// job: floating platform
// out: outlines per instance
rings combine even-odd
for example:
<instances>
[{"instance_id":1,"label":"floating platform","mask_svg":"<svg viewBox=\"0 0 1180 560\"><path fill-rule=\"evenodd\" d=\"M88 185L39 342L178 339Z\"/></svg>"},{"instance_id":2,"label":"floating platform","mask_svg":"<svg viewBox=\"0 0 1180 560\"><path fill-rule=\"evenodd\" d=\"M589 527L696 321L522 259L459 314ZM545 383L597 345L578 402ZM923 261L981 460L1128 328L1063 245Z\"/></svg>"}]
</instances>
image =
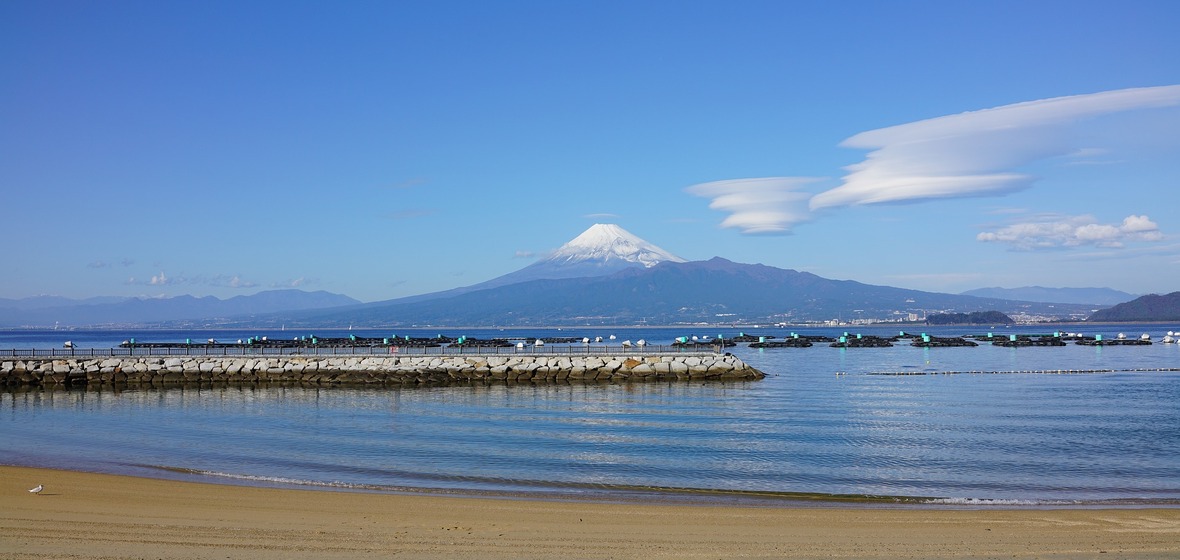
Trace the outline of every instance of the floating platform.
<instances>
[{"instance_id":1,"label":"floating platform","mask_svg":"<svg viewBox=\"0 0 1180 560\"><path fill-rule=\"evenodd\" d=\"M798 338L790 338L782 340L767 341L761 342L753 342L748 345L749 348L763 349L770 348L805 348L813 346L813 343L808 339L804 337Z\"/></svg>"},{"instance_id":2,"label":"floating platform","mask_svg":"<svg viewBox=\"0 0 1180 560\"><path fill-rule=\"evenodd\" d=\"M855 337L845 336L840 337L829 345L830 347L841 348L869 348L892 347L893 344L891 339L874 336L866 336L856 335Z\"/></svg>"},{"instance_id":3,"label":"floating platform","mask_svg":"<svg viewBox=\"0 0 1180 560\"><path fill-rule=\"evenodd\" d=\"M993 339L992 345L1003 347L1058 347L1067 346L1067 343L1059 337L1050 336L1037 338L1019 336L1013 339Z\"/></svg>"},{"instance_id":4,"label":"floating platform","mask_svg":"<svg viewBox=\"0 0 1180 560\"><path fill-rule=\"evenodd\" d=\"M912 342L911 346L924 348L945 347L975 347L980 345L976 342L960 337L944 337L925 336Z\"/></svg>"},{"instance_id":5,"label":"floating platform","mask_svg":"<svg viewBox=\"0 0 1180 560\"><path fill-rule=\"evenodd\" d=\"M1091 346L1148 346L1153 344L1152 340L1140 339L1082 339L1075 342L1076 345Z\"/></svg>"}]
</instances>

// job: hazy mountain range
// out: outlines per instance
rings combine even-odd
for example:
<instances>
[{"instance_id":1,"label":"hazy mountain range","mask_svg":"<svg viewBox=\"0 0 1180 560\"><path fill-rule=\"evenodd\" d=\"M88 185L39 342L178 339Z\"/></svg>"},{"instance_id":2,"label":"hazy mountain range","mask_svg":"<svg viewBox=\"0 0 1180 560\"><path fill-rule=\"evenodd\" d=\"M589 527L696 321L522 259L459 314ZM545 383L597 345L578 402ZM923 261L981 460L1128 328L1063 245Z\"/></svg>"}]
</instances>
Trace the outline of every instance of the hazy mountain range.
<instances>
[{"instance_id":1,"label":"hazy mountain range","mask_svg":"<svg viewBox=\"0 0 1180 560\"><path fill-rule=\"evenodd\" d=\"M232 317L240 321L254 315L322 308L337 307L360 303L353 298L323 291L310 292L292 289L260 292L252 295L237 296L223 300L212 296L196 297L187 295L165 298L101 297L79 300L50 296L40 296L15 300L0 298L0 327L37 326L115 326L157 324L199 321L204 323Z\"/></svg>"},{"instance_id":2,"label":"hazy mountain range","mask_svg":"<svg viewBox=\"0 0 1180 560\"><path fill-rule=\"evenodd\" d=\"M691 263L639 238L616 225L598 223L551 254L522 269L476 285L366 304L343 295L295 290L277 290L222 300L214 297L132 298L93 298L85 300L45 297L0 301L0 326L132 326L347 326L530 326L589 324L755 323L869 319L890 320L923 317L930 312L998 312L1080 320L1099 308L1135 297L1109 289L989 288L961 294L936 293L822 278L810 273L755 264L735 263L719 257Z\"/></svg>"},{"instance_id":3,"label":"hazy mountain range","mask_svg":"<svg viewBox=\"0 0 1180 560\"><path fill-rule=\"evenodd\" d=\"M970 290L962 293L962 295L1014 300L1053 303L1068 303L1107 306L1125 302L1135 299L1136 295L1108 288L1052 288L1037 286L1030 286L1017 288L1007 288L993 287Z\"/></svg>"}]
</instances>

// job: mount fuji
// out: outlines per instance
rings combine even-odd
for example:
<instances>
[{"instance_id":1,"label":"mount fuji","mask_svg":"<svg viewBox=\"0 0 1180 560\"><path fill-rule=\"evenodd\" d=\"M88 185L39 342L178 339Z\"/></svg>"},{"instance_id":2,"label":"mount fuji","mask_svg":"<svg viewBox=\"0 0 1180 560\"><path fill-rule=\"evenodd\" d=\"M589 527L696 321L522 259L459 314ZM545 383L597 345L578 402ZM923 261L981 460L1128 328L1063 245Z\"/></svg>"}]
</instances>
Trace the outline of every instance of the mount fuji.
<instances>
[{"instance_id":1,"label":"mount fuji","mask_svg":"<svg viewBox=\"0 0 1180 560\"><path fill-rule=\"evenodd\" d=\"M520 270L479 285L483 288L534 280L604 276L629 268L650 268L662 262L686 262L685 260L632 234L621 227L613 224L594 224L580 235L563 245L547 257Z\"/></svg>"},{"instance_id":2,"label":"mount fuji","mask_svg":"<svg viewBox=\"0 0 1180 560\"><path fill-rule=\"evenodd\" d=\"M687 261L635 235L615 224L595 224L545 257L524 268L478 284L442 291L378 302L383 304L420 302L459 295L471 292L538 280L551 280L606 276L628 269L639 269L650 268L662 262L682 263Z\"/></svg>"}]
</instances>

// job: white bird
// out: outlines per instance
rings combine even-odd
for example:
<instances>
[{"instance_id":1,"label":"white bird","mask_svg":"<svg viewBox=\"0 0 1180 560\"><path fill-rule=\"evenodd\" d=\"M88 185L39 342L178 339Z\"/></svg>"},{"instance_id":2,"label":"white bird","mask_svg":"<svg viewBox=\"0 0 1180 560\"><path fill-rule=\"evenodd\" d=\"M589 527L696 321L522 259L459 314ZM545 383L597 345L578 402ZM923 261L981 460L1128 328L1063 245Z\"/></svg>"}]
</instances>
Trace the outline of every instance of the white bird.
<instances>
[{"instance_id":1,"label":"white bird","mask_svg":"<svg viewBox=\"0 0 1180 560\"><path fill-rule=\"evenodd\" d=\"M66 348L73 348L75 344L71 341L69 341L68 340L64 342L63 347Z\"/></svg>"},{"instance_id":2,"label":"white bird","mask_svg":"<svg viewBox=\"0 0 1180 560\"><path fill-rule=\"evenodd\" d=\"M34 494L38 494L42 492L44 488L43 485L39 485L27 491Z\"/></svg>"}]
</instances>

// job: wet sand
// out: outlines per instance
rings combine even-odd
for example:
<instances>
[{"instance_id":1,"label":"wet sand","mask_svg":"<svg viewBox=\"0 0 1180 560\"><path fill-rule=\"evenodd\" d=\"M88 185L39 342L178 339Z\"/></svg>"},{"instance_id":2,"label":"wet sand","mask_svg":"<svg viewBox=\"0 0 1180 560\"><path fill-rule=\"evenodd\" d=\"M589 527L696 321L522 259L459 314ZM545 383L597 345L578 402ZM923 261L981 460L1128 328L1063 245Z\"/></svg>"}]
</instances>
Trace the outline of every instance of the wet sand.
<instances>
[{"instance_id":1,"label":"wet sand","mask_svg":"<svg viewBox=\"0 0 1180 560\"><path fill-rule=\"evenodd\" d=\"M1180 558L1180 509L1077 509L1021 510L889 509L859 507L748 507L570 502L276 489L195 483L40 469L0 467L0 559L120 559L163 558L212 559L410 558L950 558ZM40 483L46 488L39 496L26 491Z\"/></svg>"}]
</instances>

